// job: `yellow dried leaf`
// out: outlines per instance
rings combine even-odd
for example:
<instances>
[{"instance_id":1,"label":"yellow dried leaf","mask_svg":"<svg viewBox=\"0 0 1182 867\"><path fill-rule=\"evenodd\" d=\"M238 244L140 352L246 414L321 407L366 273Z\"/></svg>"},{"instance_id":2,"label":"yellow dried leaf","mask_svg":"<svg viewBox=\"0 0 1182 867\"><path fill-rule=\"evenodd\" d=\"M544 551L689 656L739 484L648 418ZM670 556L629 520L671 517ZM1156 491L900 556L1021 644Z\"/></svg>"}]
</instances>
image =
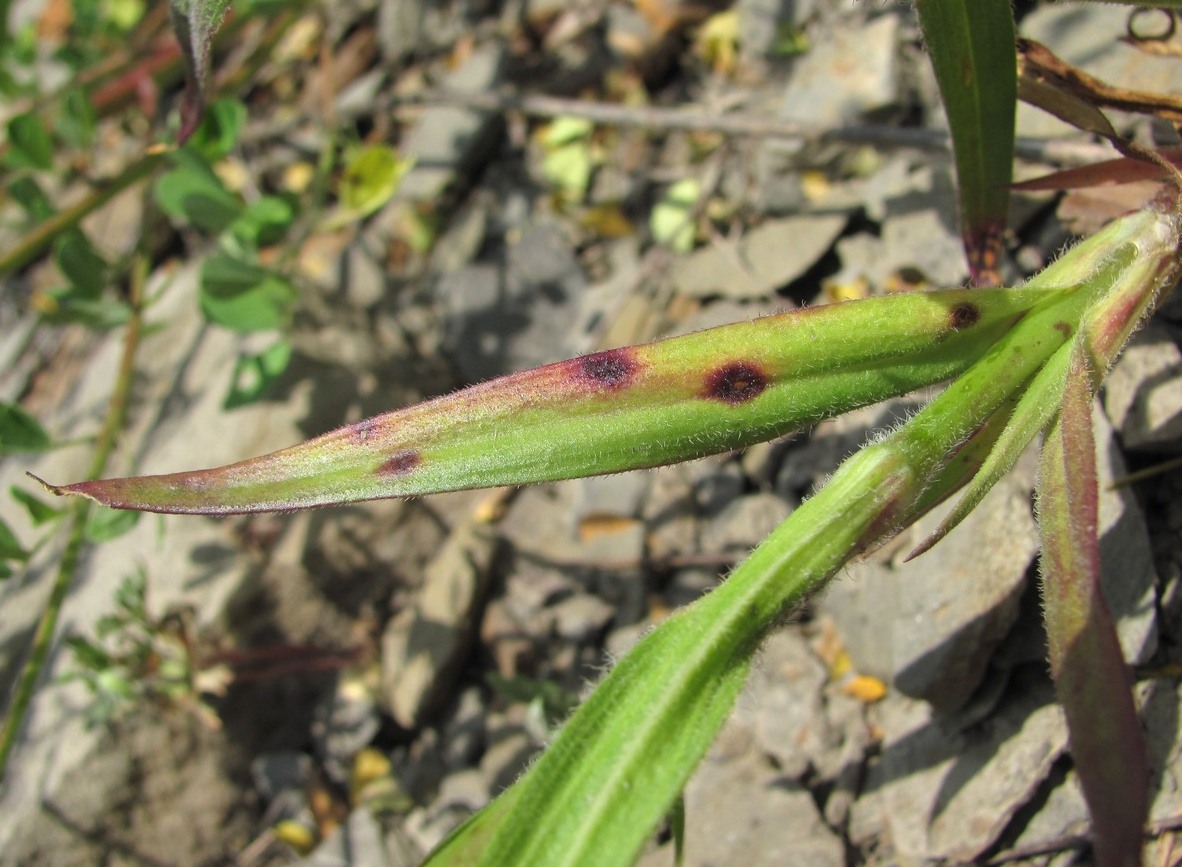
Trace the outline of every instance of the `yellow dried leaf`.
<instances>
[{"instance_id":1,"label":"yellow dried leaf","mask_svg":"<svg viewBox=\"0 0 1182 867\"><path fill-rule=\"evenodd\" d=\"M710 65L715 72L726 74L733 72L737 65L739 37L739 13L735 10L728 10L714 15L707 19L699 30L695 42L695 51L701 59Z\"/></svg>"},{"instance_id":2,"label":"yellow dried leaf","mask_svg":"<svg viewBox=\"0 0 1182 867\"><path fill-rule=\"evenodd\" d=\"M851 696L860 701L867 704L876 702L882 699L887 693L887 686L880 680L874 677L866 675L856 675L844 683L841 688L844 693Z\"/></svg>"},{"instance_id":3,"label":"yellow dried leaf","mask_svg":"<svg viewBox=\"0 0 1182 867\"><path fill-rule=\"evenodd\" d=\"M585 542L622 532L632 527L637 523L636 519L613 515L592 515L580 521L578 529L580 540Z\"/></svg>"},{"instance_id":4,"label":"yellow dried leaf","mask_svg":"<svg viewBox=\"0 0 1182 867\"><path fill-rule=\"evenodd\" d=\"M314 850L318 841L315 832L295 820L282 820L272 827L272 833L280 840L285 843L301 856L307 856Z\"/></svg>"}]
</instances>

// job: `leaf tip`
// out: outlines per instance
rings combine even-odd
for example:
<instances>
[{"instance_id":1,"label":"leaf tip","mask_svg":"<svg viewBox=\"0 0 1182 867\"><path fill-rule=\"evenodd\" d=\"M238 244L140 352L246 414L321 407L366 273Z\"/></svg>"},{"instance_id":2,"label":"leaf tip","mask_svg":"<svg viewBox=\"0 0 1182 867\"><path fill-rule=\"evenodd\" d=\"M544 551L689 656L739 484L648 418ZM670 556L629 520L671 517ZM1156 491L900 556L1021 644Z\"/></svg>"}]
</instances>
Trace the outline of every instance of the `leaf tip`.
<instances>
[{"instance_id":1,"label":"leaf tip","mask_svg":"<svg viewBox=\"0 0 1182 867\"><path fill-rule=\"evenodd\" d=\"M68 494L69 492L61 486L50 484L40 477L31 472L26 471L26 475L42 486L45 491L56 496L63 496Z\"/></svg>"}]
</instances>

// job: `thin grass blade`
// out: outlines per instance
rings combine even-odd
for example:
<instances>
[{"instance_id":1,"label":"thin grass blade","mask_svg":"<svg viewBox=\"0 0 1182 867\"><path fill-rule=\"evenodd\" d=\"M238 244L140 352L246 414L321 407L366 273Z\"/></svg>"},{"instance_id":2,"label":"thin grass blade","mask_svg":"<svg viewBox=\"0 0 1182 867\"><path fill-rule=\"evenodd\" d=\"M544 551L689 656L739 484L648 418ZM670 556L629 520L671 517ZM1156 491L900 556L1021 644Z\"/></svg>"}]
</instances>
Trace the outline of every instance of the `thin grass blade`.
<instances>
[{"instance_id":1,"label":"thin grass blade","mask_svg":"<svg viewBox=\"0 0 1182 867\"><path fill-rule=\"evenodd\" d=\"M977 285L1001 285L999 266L1006 224L1013 159L1017 83L1014 23L1010 0L919 0L916 7L948 118L955 156L963 240L973 282Z\"/></svg>"},{"instance_id":2,"label":"thin grass blade","mask_svg":"<svg viewBox=\"0 0 1182 867\"><path fill-rule=\"evenodd\" d=\"M1132 699L1132 678L1122 656L1114 624L1101 592L1098 528L1098 494L1095 446L1092 431L1092 372L1083 351L1075 352L1058 420L1053 424L1044 445L1039 482L1038 514L1042 544L1042 595L1052 673L1069 728L1071 750L1092 817L1095 857L1099 867L1130 867L1140 864L1143 829L1148 813L1148 770L1145 742Z\"/></svg>"}]
</instances>

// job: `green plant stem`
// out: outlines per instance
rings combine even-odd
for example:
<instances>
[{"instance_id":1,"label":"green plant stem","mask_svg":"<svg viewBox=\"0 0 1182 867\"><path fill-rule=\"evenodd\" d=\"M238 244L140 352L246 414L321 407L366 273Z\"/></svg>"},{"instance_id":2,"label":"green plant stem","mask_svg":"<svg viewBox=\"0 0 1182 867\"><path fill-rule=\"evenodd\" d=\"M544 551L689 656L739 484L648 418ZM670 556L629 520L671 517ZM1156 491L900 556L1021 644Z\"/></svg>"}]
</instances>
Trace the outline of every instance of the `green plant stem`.
<instances>
[{"instance_id":1,"label":"green plant stem","mask_svg":"<svg viewBox=\"0 0 1182 867\"><path fill-rule=\"evenodd\" d=\"M84 218L136 183L152 174L165 158L166 150L146 154L136 162L125 168L119 176L93 190L80 201L37 225L12 248L0 256L0 279L29 264L61 233L75 226Z\"/></svg>"},{"instance_id":2,"label":"green plant stem","mask_svg":"<svg viewBox=\"0 0 1182 867\"><path fill-rule=\"evenodd\" d=\"M66 543L49 596L34 634L28 658L18 680L6 715L0 727L0 783L4 779L10 754L20 732L31 701L41 677L56 631L61 608L73 582L84 543L84 530L93 503L80 501L73 505ZM105 420L99 435L89 470L89 478L102 476L117 439L124 427L134 372L134 364L142 333L142 289L148 274L148 261L140 256L132 270L129 304L132 312L127 324L119 370Z\"/></svg>"}]
</instances>

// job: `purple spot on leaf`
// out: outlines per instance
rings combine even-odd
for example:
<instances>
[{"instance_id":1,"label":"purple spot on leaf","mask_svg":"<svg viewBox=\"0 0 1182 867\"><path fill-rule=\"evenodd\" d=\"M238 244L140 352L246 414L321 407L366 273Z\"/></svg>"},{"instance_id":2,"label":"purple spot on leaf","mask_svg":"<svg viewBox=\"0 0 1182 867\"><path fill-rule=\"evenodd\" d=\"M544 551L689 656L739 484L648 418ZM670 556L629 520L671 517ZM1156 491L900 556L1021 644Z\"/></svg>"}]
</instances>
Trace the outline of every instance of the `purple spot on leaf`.
<instances>
[{"instance_id":1,"label":"purple spot on leaf","mask_svg":"<svg viewBox=\"0 0 1182 867\"><path fill-rule=\"evenodd\" d=\"M737 361L726 364L710 373L707 378L705 396L709 398L719 400L732 405L736 405L752 400L764 391L769 383L769 377L758 365L749 362Z\"/></svg>"},{"instance_id":2,"label":"purple spot on leaf","mask_svg":"<svg viewBox=\"0 0 1182 867\"><path fill-rule=\"evenodd\" d=\"M576 378L590 387L618 390L628 385L637 371L639 366L629 349L614 349L586 356L575 360L576 368Z\"/></svg>"},{"instance_id":3,"label":"purple spot on leaf","mask_svg":"<svg viewBox=\"0 0 1182 867\"><path fill-rule=\"evenodd\" d=\"M396 453L382 464L377 471L380 476L399 476L408 474L418 467L422 460L420 452L414 450L403 450Z\"/></svg>"},{"instance_id":4,"label":"purple spot on leaf","mask_svg":"<svg viewBox=\"0 0 1182 867\"><path fill-rule=\"evenodd\" d=\"M963 302L954 306L950 312L950 324L952 329L958 331L976 324L980 318L980 310L976 305L970 302Z\"/></svg>"}]
</instances>

